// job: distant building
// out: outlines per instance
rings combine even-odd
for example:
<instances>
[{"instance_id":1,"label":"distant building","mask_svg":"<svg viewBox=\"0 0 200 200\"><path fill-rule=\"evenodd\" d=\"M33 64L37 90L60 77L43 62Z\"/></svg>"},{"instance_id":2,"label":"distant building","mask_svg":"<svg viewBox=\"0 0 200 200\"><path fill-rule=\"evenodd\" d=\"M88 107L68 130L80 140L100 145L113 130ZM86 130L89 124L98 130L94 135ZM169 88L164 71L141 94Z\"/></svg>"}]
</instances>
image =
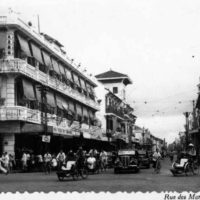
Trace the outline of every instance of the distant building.
<instances>
[{"instance_id":1,"label":"distant building","mask_svg":"<svg viewBox=\"0 0 200 200\"><path fill-rule=\"evenodd\" d=\"M101 121L104 133L110 140L116 144L118 148L122 148L128 146L126 145L132 146L132 133L133 127L135 123L136 117L133 113L134 109L126 102L126 86L132 83L131 79L126 75L112 70L96 75L96 77L99 83L97 89L96 87L98 97L100 98L100 110L97 114ZM102 90L99 93L98 90Z\"/></svg>"}]
</instances>

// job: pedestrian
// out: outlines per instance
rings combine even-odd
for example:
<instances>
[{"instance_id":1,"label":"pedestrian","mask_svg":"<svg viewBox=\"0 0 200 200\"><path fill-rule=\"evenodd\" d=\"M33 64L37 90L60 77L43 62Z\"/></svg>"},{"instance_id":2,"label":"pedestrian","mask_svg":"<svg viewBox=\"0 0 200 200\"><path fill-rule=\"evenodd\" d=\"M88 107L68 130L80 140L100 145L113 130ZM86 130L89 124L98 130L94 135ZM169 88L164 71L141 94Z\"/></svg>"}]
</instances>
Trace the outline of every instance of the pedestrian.
<instances>
[{"instance_id":1,"label":"pedestrian","mask_svg":"<svg viewBox=\"0 0 200 200\"><path fill-rule=\"evenodd\" d=\"M0 159L0 172L1 170L4 174L8 175L9 171L3 166L3 160L1 156Z\"/></svg>"},{"instance_id":2,"label":"pedestrian","mask_svg":"<svg viewBox=\"0 0 200 200\"><path fill-rule=\"evenodd\" d=\"M23 152L21 160L22 164L22 170L25 171L27 170L27 156L26 152Z\"/></svg>"},{"instance_id":3,"label":"pedestrian","mask_svg":"<svg viewBox=\"0 0 200 200\"><path fill-rule=\"evenodd\" d=\"M173 162L174 158L174 154L172 150L171 150L169 154L169 156L171 163Z\"/></svg>"},{"instance_id":4,"label":"pedestrian","mask_svg":"<svg viewBox=\"0 0 200 200\"><path fill-rule=\"evenodd\" d=\"M44 155L44 166L45 172L46 174L50 174L51 170L51 164L52 158L51 154L47 151Z\"/></svg>"},{"instance_id":5,"label":"pedestrian","mask_svg":"<svg viewBox=\"0 0 200 200\"><path fill-rule=\"evenodd\" d=\"M4 152L2 158L3 164L5 169L9 171L9 156L7 152Z\"/></svg>"},{"instance_id":6,"label":"pedestrian","mask_svg":"<svg viewBox=\"0 0 200 200\"><path fill-rule=\"evenodd\" d=\"M158 173L160 169L160 163L161 155L158 148L156 148L156 150L153 155L153 164L154 172L157 172Z\"/></svg>"},{"instance_id":7,"label":"pedestrian","mask_svg":"<svg viewBox=\"0 0 200 200\"><path fill-rule=\"evenodd\" d=\"M100 153L100 159L101 167L101 171L104 171L102 170L106 171L107 165L107 158L108 156L106 151L102 150Z\"/></svg>"},{"instance_id":8,"label":"pedestrian","mask_svg":"<svg viewBox=\"0 0 200 200\"><path fill-rule=\"evenodd\" d=\"M65 162L66 156L64 152L63 153L63 149L62 151L61 149L57 156L56 159L57 157L58 165L58 169L62 168L61 167Z\"/></svg>"},{"instance_id":9,"label":"pedestrian","mask_svg":"<svg viewBox=\"0 0 200 200\"><path fill-rule=\"evenodd\" d=\"M51 165L52 169L56 169L58 164L57 165L57 160L55 154L53 154L52 157Z\"/></svg>"}]
</instances>

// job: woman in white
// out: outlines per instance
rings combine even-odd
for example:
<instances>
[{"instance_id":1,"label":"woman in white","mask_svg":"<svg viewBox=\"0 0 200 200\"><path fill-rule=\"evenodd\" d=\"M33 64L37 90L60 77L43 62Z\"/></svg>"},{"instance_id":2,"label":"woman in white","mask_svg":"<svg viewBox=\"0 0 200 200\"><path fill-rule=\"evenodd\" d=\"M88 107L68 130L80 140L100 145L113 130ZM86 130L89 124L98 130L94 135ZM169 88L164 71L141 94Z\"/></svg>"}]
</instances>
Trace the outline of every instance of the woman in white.
<instances>
[{"instance_id":1,"label":"woman in white","mask_svg":"<svg viewBox=\"0 0 200 200\"><path fill-rule=\"evenodd\" d=\"M27 154L24 152L22 156L22 160L21 158L22 164L22 170L26 170L27 166Z\"/></svg>"}]
</instances>

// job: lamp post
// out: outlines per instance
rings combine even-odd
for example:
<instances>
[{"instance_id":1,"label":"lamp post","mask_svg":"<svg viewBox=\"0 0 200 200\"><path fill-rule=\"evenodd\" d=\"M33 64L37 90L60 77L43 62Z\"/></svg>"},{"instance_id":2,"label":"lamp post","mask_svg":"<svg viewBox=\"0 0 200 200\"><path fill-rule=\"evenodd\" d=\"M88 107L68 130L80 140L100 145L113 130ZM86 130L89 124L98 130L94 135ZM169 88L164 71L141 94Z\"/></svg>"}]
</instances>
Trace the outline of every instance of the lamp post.
<instances>
[{"instance_id":1,"label":"lamp post","mask_svg":"<svg viewBox=\"0 0 200 200\"><path fill-rule=\"evenodd\" d=\"M187 150L188 145L189 141L188 136L189 132L188 134L189 130L189 118L188 120L189 116L189 112L185 112L184 114L186 119L185 132L185 137L186 135L185 140L185 146L186 144L185 149Z\"/></svg>"},{"instance_id":2,"label":"lamp post","mask_svg":"<svg viewBox=\"0 0 200 200\"><path fill-rule=\"evenodd\" d=\"M145 131L144 126L142 131L143 143L143 150L144 148L144 139Z\"/></svg>"}]
</instances>

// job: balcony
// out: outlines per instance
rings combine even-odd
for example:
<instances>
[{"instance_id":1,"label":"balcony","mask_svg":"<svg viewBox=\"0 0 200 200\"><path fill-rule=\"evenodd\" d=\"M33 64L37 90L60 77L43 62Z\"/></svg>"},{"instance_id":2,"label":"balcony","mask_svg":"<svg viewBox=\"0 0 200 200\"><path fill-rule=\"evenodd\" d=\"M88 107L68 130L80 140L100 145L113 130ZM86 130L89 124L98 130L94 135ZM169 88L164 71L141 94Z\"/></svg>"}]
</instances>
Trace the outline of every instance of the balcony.
<instances>
[{"instance_id":1,"label":"balcony","mask_svg":"<svg viewBox=\"0 0 200 200\"><path fill-rule=\"evenodd\" d=\"M71 122L65 118L63 118L59 117L54 114L54 115L48 113L47 116L47 125L53 127L53 132L54 134L65 135L75 135L80 134L80 130L92 136L96 133L97 133L102 136L101 128L100 128L96 126L90 126L86 124L82 124L82 126L81 127L79 122L75 121L71 124ZM15 106L11 107L0 107L0 121L21 121L28 122L36 124L42 124L42 119L41 115L42 113L38 110L34 110L24 107L18 106Z\"/></svg>"},{"instance_id":2,"label":"balcony","mask_svg":"<svg viewBox=\"0 0 200 200\"><path fill-rule=\"evenodd\" d=\"M106 109L106 113L108 113L106 114L111 113L119 117L124 119L124 114L122 110L123 109L118 109L115 107L111 106L107 106Z\"/></svg>"},{"instance_id":3,"label":"balcony","mask_svg":"<svg viewBox=\"0 0 200 200\"><path fill-rule=\"evenodd\" d=\"M52 43L48 42L41 34L39 34L37 30L31 26L30 26L21 19L19 15L12 12L11 14L3 15L5 16L0 16L0 26L9 26L9 25L13 26L13 25L17 26L24 31L28 32L28 33L36 39L42 44L43 44L44 48L48 48L49 49L61 59L66 62L69 63L70 63L70 65L73 69L74 70L81 74L89 81L94 83L96 82L95 77L91 77L91 76L85 73L84 69L79 69L77 68L78 64L72 63L72 61L67 55L63 53L63 51L57 48L57 46Z\"/></svg>"},{"instance_id":4,"label":"balcony","mask_svg":"<svg viewBox=\"0 0 200 200\"><path fill-rule=\"evenodd\" d=\"M11 60L0 60L0 73L19 73L31 78L45 85L70 97L96 110L100 110L99 109L98 103L81 93L76 90L72 89L71 87L60 81L42 72L36 68L30 65L25 61L20 59L13 59Z\"/></svg>"}]
</instances>

